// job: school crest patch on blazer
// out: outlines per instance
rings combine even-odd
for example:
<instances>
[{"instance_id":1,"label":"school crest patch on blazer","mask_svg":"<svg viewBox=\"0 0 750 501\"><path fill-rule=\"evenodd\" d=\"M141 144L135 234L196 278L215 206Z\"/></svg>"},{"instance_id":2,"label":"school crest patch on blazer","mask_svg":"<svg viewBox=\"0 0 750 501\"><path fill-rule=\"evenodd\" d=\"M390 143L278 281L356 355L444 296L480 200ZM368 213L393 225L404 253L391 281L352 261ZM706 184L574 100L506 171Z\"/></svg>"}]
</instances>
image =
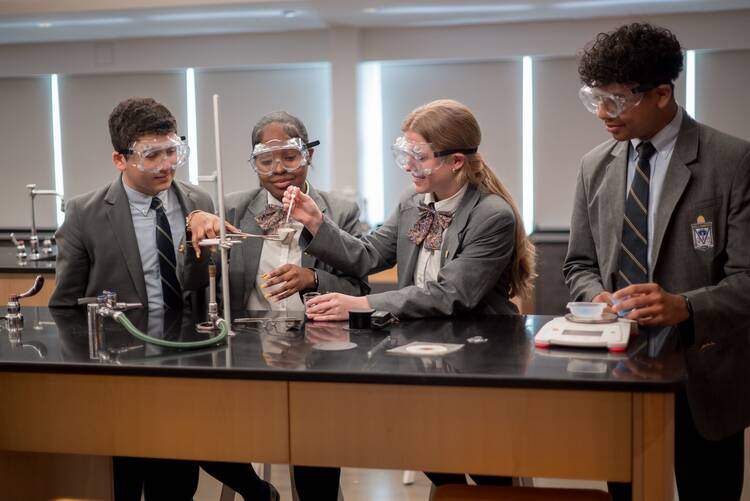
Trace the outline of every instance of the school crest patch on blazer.
<instances>
[{"instance_id":1,"label":"school crest patch on blazer","mask_svg":"<svg viewBox=\"0 0 750 501\"><path fill-rule=\"evenodd\" d=\"M714 247L712 223L711 221L706 222L704 216L699 216L696 223L691 224L693 244L695 249L703 251Z\"/></svg>"}]
</instances>

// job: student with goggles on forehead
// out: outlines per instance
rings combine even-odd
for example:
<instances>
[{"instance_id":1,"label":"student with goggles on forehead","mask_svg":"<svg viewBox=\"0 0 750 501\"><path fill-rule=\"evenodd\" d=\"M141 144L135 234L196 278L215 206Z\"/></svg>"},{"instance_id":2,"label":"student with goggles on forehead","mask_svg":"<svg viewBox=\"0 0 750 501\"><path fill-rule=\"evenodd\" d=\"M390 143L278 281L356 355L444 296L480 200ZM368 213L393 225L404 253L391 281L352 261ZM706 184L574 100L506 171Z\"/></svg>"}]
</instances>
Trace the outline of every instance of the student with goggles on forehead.
<instances>
[{"instance_id":1,"label":"student with goggles on forehead","mask_svg":"<svg viewBox=\"0 0 750 501\"><path fill-rule=\"evenodd\" d=\"M738 501L741 495L743 480L743 429L750 424L750 336L750 143L698 123L675 101L674 83L683 68L683 51L675 35L665 28L635 22L598 35L584 50L578 68L584 86L578 94L587 110L595 114L612 137L586 154L581 161L574 203L568 252L563 271L573 301L605 302L611 310L641 325L642 334L657 339L660 330L677 329L687 369L687 382L674 396L675 477L680 500ZM629 501L632 497L631 484L609 483L614 501Z\"/></svg>"},{"instance_id":2,"label":"student with goggles on forehead","mask_svg":"<svg viewBox=\"0 0 750 501\"><path fill-rule=\"evenodd\" d=\"M55 235L58 248L56 271L56 286L49 303L50 307L76 307L78 298L95 297L104 290L116 291L120 301L141 303L148 318L148 332L162 338L172 325L181 322L183 312L196 311L192 307L202 302L202 292L208 283L207 259L198 259L194 252L178 253L178 247L185 234L185 216L195 210L213 211L210 195L197 187L174 178L184 166L190 149L178 135L176 120L166 107L150 98L130 98L118 104L110 114L109 129L113 150L111 160L119 173L116 179L100 189L71 199L66 205L66 219ZM192 500L198 484L198 464L193 461L123 457L113 457L114 500L119 501L140 501L143 495L148 499Z\"/></svg>"},{"instance_id":3,"label":"student with goggles on forehead","mask_svg":"<svg viewBox=\"0 0 750 501\"><path fill-rule=\"evenodd\" d=\"M287 187L295 187L321 207L333 225L352 238L361 236L358 205L336 195L315 189L306 178L318 141L310 141L306 127L300 119L285 112L280 111L267 114L252 129L249 165L257 176L260 187L228 195L226 201L226 221L243 232L255 234L276 234L285 223L286 214L281 201ZM311 255L303 253L298 241L304 226L291 218L289 226L295 231L283 241L248 239L232 247L229 271L230 297L233 311L262 310L289 312L305 310L300 295L306 292L337 292L354 296L365 294L370 290L366 280L345 274ZM300 501L335 501L338 497L340 468L298 466L294 467L294 483ZM251 478L256 475L250 466L236 464L223 464L218 468L204 468L242 494L245 499L266 499L261 497L253 497L251 489L242 486L258 482ZM219 234L219 218L212 214L197 213L192 216L190 226L194 240ZM229 474L238 482L231 481Z\"/></svg>"},{"instance_id":4,"label":"student with goggles on forehead","mask_svg":"<svg viewBox=\"0 0 750 501\"><path fill-rule=\"evenodd\" d=\"M294 194L292 216L306 226L300 240L305 251L352 275L363 277L394 266L398 267L398 290L357 297L341 293L326 294L310 300L307 313L313 321L346 320L350 310L368 308L387 311L399 318L414 318L468 314L518 314L518 310L510 298L514 295L524 296L531 290L534 273L534 248L527 238L517 209L508 191L477 152L482 138L479 124L469 109L461 103L450 100L438 100L419 107L408 115L401 126L404 134L393 143L393 154L397 165L409 174L412 186L402 195L398 206L382 226L367 236L357 238L341 230L314 200L296 187L287 187L283 203L287 208ZM461 474L427 474L436 485L467 482ZM474 477L481 483L510 483L510 478Z\"/></svg>"}]
</instances>

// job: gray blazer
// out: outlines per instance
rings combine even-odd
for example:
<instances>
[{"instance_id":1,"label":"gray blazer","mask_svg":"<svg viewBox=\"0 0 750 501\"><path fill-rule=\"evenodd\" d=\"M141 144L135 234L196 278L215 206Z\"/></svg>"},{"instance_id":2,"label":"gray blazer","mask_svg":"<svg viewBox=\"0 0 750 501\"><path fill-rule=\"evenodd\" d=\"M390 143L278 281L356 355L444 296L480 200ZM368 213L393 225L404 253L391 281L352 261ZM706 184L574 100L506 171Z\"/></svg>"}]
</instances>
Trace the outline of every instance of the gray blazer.
<instances>
[{"instance_id":1,"label":"gray blazer","mask_svg":"<svg viewBox=\"0 0 750 501\"><path fill-rule=\"evenodd\" d=\"M56 287L50 299L49 306L75 306L78 298L95 296L104 289L115 290L122 301L137 302L148 306L148 300L140 255L128 199L120 176L110 184L97 190L74 198L66 203L66 219L55 235L58 251L56 266ZM185 291L202 289L208 284L207 253L198 261L189 245L184 256L178 253L178 276ZM209 195L201 189L190 184L175 180L172 185L185 214L197 209L213 212L213 204Z\"/></svg>"},{"instance_id":2,"label":"gray blazer","mask_svg":"<svg viewBox=\"0 0 750 501\"><path fill-rule=\"evenodd\" d=\"M248 239L232 248L229 269L230 298L232 309L236 311L245 310L254 287L263 244L262 239ZM267 190L259 188L254 190L234 193L227 196L226 203L226 220L244 232L256 234L263 234L255 219L267 206ZM315 268L319 281L318 291L322 293L329 292L340 292L345 294L358 296L367 294L370 290L366 278L362 279L344 274L307 253L302 254L301 267ZM320 209L332 222L337 227L347 234L357 237L361 235L359 228L359 209L356 203L349 202L332 194L316 190L311 185L308 192Z\"/></svg>"},{"instance_id":3,"label":"gray blazer","mask_svg":"<svg viewBox=\"0 0 750 501\"><path fill-rule=\"evenodd\" d=\"M696 122L685 113L672 157L668 166L655 223L652 257L653 279L669 292L683 294L689 298L694 312L693 325L694 344L686 350L689 395L697 428L710 439L732 434L750 424L750 393L748 386L738 384L734 378L747 373L749 347L750 297L750 144ZM603 290L614 291L613 276L618 269L626 189L628 143L608 140L583 157L577 184L568 252L563 270L573 300L588 301ZM698 248L692 239L699 216L712 226L711 247Z\"/></svg>"},{"instance_id":4,"label":"gray blazer","mask_svg":"<svg viewBox=\"0 0 750 501\"><path fill-rule=\"evenodd\" d=\"M399 290L369 295L367 300L374 309L389 311L399 317L414 318L459 314L471 311L496 314L515 314L519 312L509 298L510 282L510 270L515 250L515 220L511 207L499 196L481 192L470 186L462 199L446 232L441 251L441 268L437 280L427 282L423 290L413 284L413 276L420 248L409 240L408 231L416 222L419 215L418 206L424 195L410 190L403 195L396 210L380 228L360 239L339 231L330 219L324 216L324 221L314 239L309 232L303 231L300 241L305 250L339 269L356 276L365 276L397 265Z\"/></svg>"}]
</instances>

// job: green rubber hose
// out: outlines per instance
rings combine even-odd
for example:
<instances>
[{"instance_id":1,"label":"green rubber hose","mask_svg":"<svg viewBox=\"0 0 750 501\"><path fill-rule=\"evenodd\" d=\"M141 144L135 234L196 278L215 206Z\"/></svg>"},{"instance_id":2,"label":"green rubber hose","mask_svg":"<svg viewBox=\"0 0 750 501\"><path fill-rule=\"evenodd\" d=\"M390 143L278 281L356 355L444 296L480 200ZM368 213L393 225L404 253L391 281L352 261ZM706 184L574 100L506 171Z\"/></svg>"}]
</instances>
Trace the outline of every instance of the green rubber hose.
<instances>
[{"instance_id":1,"label":"green rubber hose","mask_svg":"<svg viewBox=\"0 0 750 501\"><path fill-rule=\"evenodd\" d=\"M116 312L113 317L120 324L133 336L145 342L154 344L160 346L174 348L185 348L189 349L196 348L201 348L214 345L220 342L226 338L229 332L227 324L224 319L219 319L219 335L205 340L197 341L172 341L156 338L145 334L135 327L123 312Z\"/></svg>"}]
</instances>

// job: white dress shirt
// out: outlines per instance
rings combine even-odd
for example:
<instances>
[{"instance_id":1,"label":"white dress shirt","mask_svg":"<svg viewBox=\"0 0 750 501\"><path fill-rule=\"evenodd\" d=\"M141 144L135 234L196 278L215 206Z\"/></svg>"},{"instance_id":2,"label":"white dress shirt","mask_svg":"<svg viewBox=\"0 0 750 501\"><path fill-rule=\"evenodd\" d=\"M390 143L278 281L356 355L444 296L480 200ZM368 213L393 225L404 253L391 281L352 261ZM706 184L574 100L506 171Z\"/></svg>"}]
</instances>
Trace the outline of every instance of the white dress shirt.
<instances>
[{"instance_id":1,"label":"white dress shirt","mask_svg":"<svg viewBox=\"0 0 750 501\"><path fill-rule=\"evenodd\" d=\"M278 285L267 288L260 288L266 282L262 278L265 274L287 263L301 266L302 251L298 241L303 228L301 223L290 219L290 227L294 228L295 232L291 242L287 244L281 241L264 240L261 253L254 287L249 297L247 308L251 310L304 311L304 306L298 292L280 301L269 300L265 295L278 288ZM281 202L274 198L268 191L267 194L268 204L282 206ZM307 183L303 192L307 193Z\"/></svg>"},{"instance_id":2,"label":"white dress shirt","mask_svg":"<svg viewBox=\"0 0 750 501\"><path fill-rule=\"evenodd\" d=\"M156 242L156 211L149 208L153 197L137 191L122 182L129 201L130 210L139 250L150 311L163 309L164 305L161 281L161 275ZM170 189L161 192L156 195L161 201L169 222L175 255L179 267L181 255L178 250L179 244L184 237L185 231L184 214L174 191ZM178 281L181 273L177 273Z\"/></svg>"},{"instance_id":3,"label":"white dress shirt","mask_svg":"<svg viewBox=\"0 0 750 501\"><path fill-rule=\"evenodd\" d=\"M442 243L441 249L435 250L426 249L422 244L418 257L414 273L414 284L418 287L424 289L426 282L436 280L440 270ZM449 198L439 201L435 201L433 193L426 193L423 202L427 205L434 202L434 206L435 210L445 212L454 213L467 190L468 182L459 191ZM446 230L442 233L443 239Z\"/></svg>"},{"instance_id":4,"label":"white dress shirt","mask_svg":"<svg viewBox=\"0 0 750 501\"><path fill-rule=\"evenodd\" d=\"M672 156L683 117L683 111L680 107L671 122L657 133L649 141L657 151L650 159L649 203L648 212L648 261L649 279L653 280L652 254L655 222L661 194L668 166ZM628 193L633 180L639 155L636 148L641 143L641 139L631 139L629 147L627 178L627 188L626 193Z\"/></svg>"}]
</instances>

